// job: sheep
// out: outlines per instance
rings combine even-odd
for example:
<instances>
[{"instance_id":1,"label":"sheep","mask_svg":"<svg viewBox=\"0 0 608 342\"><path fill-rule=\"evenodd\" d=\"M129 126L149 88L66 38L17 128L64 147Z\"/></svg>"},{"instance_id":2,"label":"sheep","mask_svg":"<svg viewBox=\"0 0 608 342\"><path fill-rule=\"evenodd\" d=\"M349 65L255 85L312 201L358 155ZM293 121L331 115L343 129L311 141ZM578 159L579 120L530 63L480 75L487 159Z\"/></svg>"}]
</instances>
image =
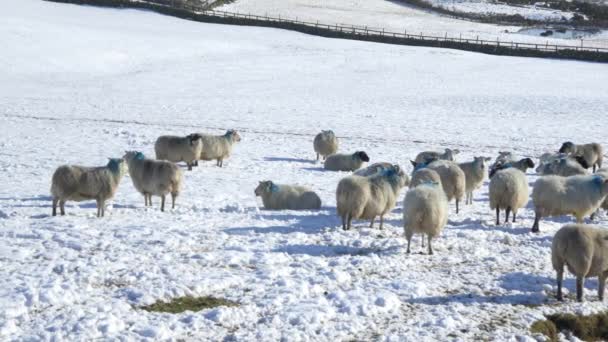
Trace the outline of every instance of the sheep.
<instances>
[{"instance_id":1,"label":"sheep","mask_svg":"<svg viewBox=\"0 0 608 342\"><path fill-rule=\"evenodd\" d=\"M454 161L454 156L461 152L457 149L453 149L446 148L443 153L434 151L427 151L421 152L415 157L415 162L420 163L429 163L436 160L443 160Z\"/></svg>"},{"instance_id":2,"label":"sheep","mask_svg":"<svg viewBox=\"0 0 608 342\"><path fill-rule=\"evenodd\" d=\"M577 145L569 141L563 143L559 151L561 153L566 153L570 155L577 156L581 156L586 160L587 164L593 167L593 172L595 172L596 168L601 168L603 160L603 149L601 145L597 143L592 143L581 145Z\"/></svg>"},{"instance_id":3,"label":"sheep","mask_svg":"<svg viewBox=\"0 0 608 342\"><path fill-rule=\"evenodd\" d=\"M201 134L203 147L199 159L204 161L215 160L218 167L223 167L223 160L228 158L232 151L234 144L241 141L241 138L237 131L232 129L227 131L224 135L217 136ZM198 162L195 162L194 166L198 166Z\"/></svg>"},{"instance_id":4,"label":"sheep","mask_svg":"<svg viewBox=\"0 0 608 342\"><path fill-rule=\"evenodd\" d=\"M544 164L540 170L537 169L537 172L543 175L556 175L565 177L577 175L585 175L589 172L576 160L569 157L557 159L548 164Z\"/></svg>"},{"instance_id":5,"label":"sheep","mask_svg":"<svg viewBox=\"0 0 608 342\"><path fill-rule=\"evenodd\" d=\"M515 223L518 210L526 206L529 196L529 189L527 180L525 174L521 171L515 168L507 168L496 172L490 180L489 189L490 208L496 210L496 225L500 225L499 213L501 208L505 208L505 222L509 222L509 214L513 210L513 217L512 222Z\"/></svg>"},{"instance_id":6,"label":"sheep","mask_svg":"<svg viewBox=\"0 0 608 342\"><path fill-rule=\"evenodd\" d=\"M356 170L353 174L355 175L367 177L382 171L392 166L393 166L393 164L386 162L379 162L368 166L367 167Z\"/></svg>"},{"instance_id":7,"label":"sheep","mask_svg":"<svg viewBox=\"0 0 608 342\"><path fill-rule=\"evenodd\" d=\"M422 168L414 171L410 183L410 188L413 188L419 185L424 183L431 182L437 183L441 186L441 179L439 175L436 171L426 168Z\"/></svg>"},{"instance_id":8,"label":"sheep","mask_svg":"<svg viewBox=\"0 0 608 342\"><path fill-rule=\"evenodd\" d=\"M551 164L555 161L567 158L572 159L579 163L584 169L590 168L583 156L574 156L574 158L570 158L567 154L563 153L545 153L540 156L539 160L539 164L537 168L536 167L536 172L540 174L544 174L544 172L551 172L551 167L546 166Z\"/></svg>"},{"instance_id":9,"label":"sheep","mask_svg":"<svg viewBox=\"0 0 608 342\"><path fill-rule=\"evenodd\" d=\"M203 148L202 137L200 134L191 134L185 137L177 136L161 136L156 140L155 147L156 159L161 160L167 160L173 162L178 162L183 161L187 163L188 170L192 170L193 163L199 158Z\"/></svg>"},{"instance_id":10,"label":"sheep","mask_svg":"<svg viewBox=\"0 0 608 342\"><path fill-rule=\"evenodd\" d=\"M557 294L556 296L559 301L563 301L562 286L564 271L564 267L566 264L569 271L576 276L577 301L582 302L583 298L584 279L591 277L598 277L598 296L600 301L603 301L606 281L608 277L608 230L590 225L578 224L572 224L564 226L557 231L552 242L552 264L557 276Z\"/></svg>"},{"instance_id":11,"label":"sheep","mask_svg":"<svg viewBox=\"0 0 608 342\"><path fill-rule=\"evenodd\" d=\"M471 162L459 163L459 166L463 171L465 175L465 194L466 192L465 204L472 204L473 198L473 191L481 186L483 182L485 175L485 171L486 167L485 162L491 160L491 158L483 157L474 157L474 160Z\"/></svg>"},{"instance_id":12,"label":"sheep","mask_svg":"<svg viewBox=\"0 0 608 342\"><path fill-rule=\"evenodd\" d=\"M564 177L560 176L548 175L537 179L533 187L532 197L535 208L535 220L532 229L533 232L539 232L539 222L542 217L572 214L576 217L577 223L582 223L584 217L594 212L602 203L608 193L608 179L600 175L589 175Z\"/></svg>"},{"instance_id":13,"label":"sheep","mask_svg":"<svg viewBox=\"0 0 608 342\"><path fill-rule=\"evenodd\" d=\"M170 193L172 198L172 209L175 208L175 201L180 192L183 179L183 174L180 168L174 163L167 161L146 159L143 153L135 151L126 151L124 158L128 164L129 174L137 191L144 195L145 203L146 206L152 206L152 195L161 196L161 211L164 211L165 203L165 196Z\"/></svg>"},{"instance_id":14,"label":"sheep","mask_svg":"<svg viewBox=\"0 0 608 342\"><path fill-rule=\"evenodd\" d=\"M427 164L421 164L411 161L416 171L422 168L428 168L436 171L439 175L441 180L441 184L449 201L455 198L456 206L456 213L459 213L459 203L465 193L466 183L466 177L463 171L455 162L444 160L437 160Z\"/></svg>"},{"instance_id":15,"label":"sheep","mask_svg":"<svg viewBox=\"0 0 608 342\"><path fill-rule=\"evenodd\" d=\"M334 154L327 157L324 164L324 168L327 170L338 171L354 171L361 168L364 164L370 160L369 156L363 151L358 151L351 155L343 154Z\"/></svg>"},{"instance_id":16,"label":"sheep","mask_svg":"<svg viewBox=\"0 0 608 342\"><path fill-rule=\"evenodd\" d=\"M343 178L339 183L336 191L337 213L341 217L344 230L350 230L352 219L367 219L371 220L370 227L373 227L375 217L380 215L380 229L383 229L383 217L387 213L395 206L399 191L403 185L405 175L399 167L395 165L381 172L368 177L354 175Z\"/></svg>"},{"instance_id":17,"label":"sheep","mask_svg":"<svg viewBox=\"0 0 608 342\"><path fill-rule=\"evenodd\" d=\"M512 167L517 169L521 171L525 174L528 168L533 168L535 165L531 158L524 158L517 161L504 163L496 163L490 168L489 173L490 178L499 170L500 170Z\"/></svg>"},{"instance_id":18,"label":"sheep","mask_svg":"<svg viewBox=\"0 0 608 342\"><path fill-rule=\"evenodd\" d=\"M297 210L320 209L321 205L321 199L316 193L306 187L280 184L276 184L271 181L260 181L254 192L256 196L261 196L265 209L272 210Z\"/></svg>"},{"instance_id":19,"label":"sheep","mask_svg":"<svg viewBox=\"0 0 608 342\"><path fill-rule=\"evenodd\" d=\"M332 130L326 130L328 131L323 131L315 136L313 143L314 150L316 153L317 160L319 160L319 155L323 156L324 161L328 155L335 154L338 149L338 142L337 138Z\"/></svg>"},{"instance_id":20,"label":"sheep","mask_svg":"<svg viewBox=\"0 0 608 342\"><path fill-rule=\"evenodd\" d=\"M124 159L110 158L106 166L100 167L86 167L74 165L64 165L57 168L52 177L52 183L50 191L52 195L52 216L56 216L57 203L59 204L61 215L65 215L65 203L69 200L80 202L81 201L95 199L97 206L97 217L101 217L105 216L105 202L113 197L123 176L127 171L127 167Z\"/></svg>"},{"instance_id":21,"label":"sheep","mask_svg":"<svg viewBox=\"0 0 608 342\"><path fill-rule=\"evenodd\" d=\"M428 254L433 255L431 243L431 239L440 234L447 222L448 216L448 200L440 184L433 182L427 182L411 189L406 193L403 204L403 215L404 233L407 239L407 253L410 254L410 245L412 237L415 233L427 234L428 239Z\"/></svg>"}]
</instances>

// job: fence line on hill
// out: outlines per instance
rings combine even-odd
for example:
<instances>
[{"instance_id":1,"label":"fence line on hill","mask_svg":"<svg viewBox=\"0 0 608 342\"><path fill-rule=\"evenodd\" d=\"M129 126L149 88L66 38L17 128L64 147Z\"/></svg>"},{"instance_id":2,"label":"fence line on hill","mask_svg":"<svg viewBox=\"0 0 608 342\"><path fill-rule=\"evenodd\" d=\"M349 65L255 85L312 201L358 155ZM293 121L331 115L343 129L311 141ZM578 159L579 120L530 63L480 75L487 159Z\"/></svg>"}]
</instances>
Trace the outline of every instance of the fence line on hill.
<instances>
[{"instance_id":1,"label":"fence line on hill","mask_svg":"<svg viewBox=\"0 0 608 342\"><path fill-rule=\"evenodd\" d=\"M508 41L476 39L457 37L426 35L422 33L395 32L364 26L329 24L285 18L280 16L274 17L213 10L214 6L222 1L207 0L196 2L180 0L46 0L54 2L91 5L110 7L122 7L148 9L164 14L201 22L250 26L257 26L287 29L309 34L332 38L341 38L392 44L449 48L498 55L503 55L527 57L544 57L582 60L600 62L608 62L608 48L549 44L527 43Z\"/></svg>"}]
</instances>

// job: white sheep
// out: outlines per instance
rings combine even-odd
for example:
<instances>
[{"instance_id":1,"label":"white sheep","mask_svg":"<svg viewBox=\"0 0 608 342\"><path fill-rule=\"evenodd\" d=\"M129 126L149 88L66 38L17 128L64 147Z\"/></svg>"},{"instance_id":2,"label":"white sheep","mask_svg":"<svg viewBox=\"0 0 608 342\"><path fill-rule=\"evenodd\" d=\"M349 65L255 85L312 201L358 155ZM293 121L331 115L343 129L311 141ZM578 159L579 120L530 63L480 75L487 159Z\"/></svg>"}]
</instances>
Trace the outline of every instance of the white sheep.
<instances>
[{"instance_id":1,"label":"white sheep","mask_svg":"<svg viewBox=\"0 0 608 342\"><path fill-rule=\"evenodd\" d=\"M431 239L439 235L447 223L448 215L448 200L442 188L438 183L428 182L417 186L411 189L406 193L403 204L404 233L408 242L407 247L407 253L410 253L410 244L413 235L417 233L426 234L428 238L428 253L433 254L431 243Z\"/></svg>"},{"instance_id":2,"label":"white sheep","mask_svg":"<svg viewBox=\"0 0 608 342\"><path fill-rule=\"evenodd\" d=\"M422 168L414 171L410 183L410 188L413 188L421 184L432 182L441 185L441 179L438 173L431 169L426 168Z\"/></svg>"},{"instance_id":3,"label":"white sheep","mask_svg":"<svg viewBox=\"0 0 608 342\"><path fill-rule=\"evenodd\" d=\"M583 298L584 278L598 277L598 296L600 301L603 301L604 295L605 284L608 277L608 230L589 225L579 224L571 224L562 227L555 235L552 242L552 265L557 274L557 299L563 301L562 288L564 269L566 265L569 271L577 277L576 281L577 301L582 302Z\"/></svg>"},{"instance_id":4,"label":"white sheep","mask_svg":"<svg viewBox=\"0 0 608 342\"><path fill-rule=\"evenodd\" d=\"M228 158L231 154L234 144L241 141L241 137L236 130L229 130L223 135L218 136L201 134L203 147L199 159L205 161L216 160L216 166L223 167L223 160ZM195 162L194 166L198 166L198 162Z\"/></svg>"},{"instance_id":5,"label":"white sheep","mask_svg":"<svg viewBox=\"0 0 608 342\"><path fill-rule=\"evenodd\" d=\"M529 195L529 186L525 174L521 171L515 168L507 168L496 172L490 180L489 189L490 208L496 210L496 225L500 224L499 214L501 208L505 210L505 222L509 222L509 215L512 210L513 216L512 222L516 221L517 211L521 208L525 207L528 201Z\"/></svg>"},{"instance_id":6,"label":"white sheep","mask_svg":"<svg viewBox=\"0 0 608 342\"><path fill-rule=\"evenodd\" d=\"M536 169L538 173L544 175L556 175L566 177L577 175L584 175L588 174L587 170L576 160L569 157L564 157L566 158L556 159L549 163L543 165L540 170Z\"/></svg>"},{"instance_id":7,"label":"white sheep","mask_svg":"<svg viewBox=\"0 0 608 342\"><path fill-rule=\"evenodd\" d=\"M152 196L161 196L161 211L164 211L165 201L166 194L171 194L172 200L172 210L175 206L175 201L181 189L183 177L183 173L177 165L168 161L146 159L143 153L135 151L127 151L124 157L128 164L129 174L137 191L144 195L146 206L152 205Z\"/></svg>"},{"instance_id":8,"label":"white sheep","mask_svg":"<svg viewBox=\"0 0 608 342\"><path fill-rule=\"evenodd\" d=\"M428 151L420 152L416 157L414 161L418 163L429 163L436 160L443 160L454 161L454 156L460 153L459 149L454 149L446 148L443 153L434 151Z\"/></svg>"},{"instance_id":9,"label":"white sheep","mask_svg":"<svg viewBox=\"0 0 608 342\"><path fill-rule=\"evenodd\" d=\"M68 200L80 202L80 201L96 199L97 209L97 217L101 217L105 215L105 201L113 197L123 176L127 171L127 166L124 159L115 159L111 158L106 166L100 167L87 167L72 165L64 165L57 168L52 177L52 183L50 191L53 197L52 204L52 215L56 217L56 212L57 204L59 204L61 215L65 215L65 204Z\"/></svg>"},{"instance_id":10,"label":"white sheep","mask_svg":"<svg viewBox=\"0 0 608 342\"><path fill-rule=\"evenodd\" d=\"M375 174L393 166L393 164L386 162L379 162L370 165L364 168L358 169L352 174L365 177Z\"/></svg>"},{"instance_id":11,"label":"white sheep","mask_svg":"<svg viewBox=\"0 0 608 342\"><path fill-rule=\"evenodd\" d=\"M483 157L474 157L474 160L470 162L460 163L457 165L461 168L465 175L465 194L466 192L465 204L472 204L473 200L473 191L480 187L483 183L485 177L486 167L485 162L491 160L491 158Z\"/></svg>"},{"instance_id":12,"label":"white sheep","mask_svg":"<svg viewBox=\"0 0 608 342\"><path fill-rule=\"evenodd\" d=\"M328 155L335 154L338 149L338 140L336 136L332 130L324 130L315 136L313 143L314 150L316 153L317 160L319 160L319 155L323 156L324 161Z\"/></svg>"},{"instance_id":13,"label":"white sheep","mask_svg":"<svg viewBox=\"0 0 608 342\"><path fill-rule=\"evenodd\" d=\"M261 196L265 209L274 210L295 210L320 209L321 205L321 199L316 193L306 187L293 185L277 184L271 181L260 181L254 192L256 196Z\"/></svg>"},{"instance_id":14,"label":"white sheep","mask_svg":"<svg viewBox=\"0 0 608 342\"><path fill-rule=\"evenodd\" d=\"M601 145L597 143L592 143L580 145L577 145L569 141L563 143L559 151L561 153L566 153L570 155L577 156L582 156L585 160L588 165L593 167L593 172L595 172L596 168L601 168L603 159L603 149Z\"/></svg>"},{"instance_id":15,"label":"white sheep","mask_svg":"<svg viewBox=\"0 0 608 342\"><path fill-rule=\"evenodd\" d=\"M336 191L337 213L341 217L344 231L350 229L352 219L362 219L371 220L370 227L373 227L375 217L380 215L380 229L383 229L383 217L387 213L395 206L399 192L405 182L403 176L406 176L398 166L393 166L381 172L368 177L358 176L354 175L343 178L339 183Z\"/></svg>"},{"instance_id":16,"label":"white sheep","mask_svg":"<svg viewBox=\"0 0 608 342\"><path fill-rule=\"evenodd\" d=\"M448 199L448 202L455 198L456 208L456 213L459 213L459 203L464 195L466 186L466 177L463 171L455 162L444 160L436 160L427 165L428 164L419 164L413 161L411 161L415 171L416 171L422 168L428 168L436 171L439 175L441 180L441 184Z\"/></svg>"},{"instance_id":17,"label":"white sheep","mask_svg":"<svg viewBox=\"0 0 608 342\"><path fill-rule=\"evenodd\" d=\"M188 167L188 170L192 170L192 167L200 156L203 148L202 137L200 134L191 134L185 137L177 136L161 136L156 140L155 147L156 159L161 160L167 160L173 162L185 161Z\"/></svg>"},{"instance_id":18,"label":"white sheep","mask_svg":"<svg viewBox=\"0 0 608 342\"><path fill-rule=\"evenodd\" d=\"M549 175L537 179L533 188L532 197L535 208L535 221L531 231L538 232L540 219L543 217L572 214L576 217L577 223L582 223L584 217L596 211L600 206L608 193L608 180L600 175L573 176L567 177Z\"/></svg>"},{"instance_id":19,"label":"white sheep","mask_svg":"<svg viewBox=\"0 0 608 342\"><path fill-rule=\"evenodd\" d=\"M370 160L368 155L362 151L358 151L351 155L345 154L334 154L327 157L324 164L324 168L327 170L338 171L354 171L360 169L364 164Z\"/></svg>"}]
</instances>

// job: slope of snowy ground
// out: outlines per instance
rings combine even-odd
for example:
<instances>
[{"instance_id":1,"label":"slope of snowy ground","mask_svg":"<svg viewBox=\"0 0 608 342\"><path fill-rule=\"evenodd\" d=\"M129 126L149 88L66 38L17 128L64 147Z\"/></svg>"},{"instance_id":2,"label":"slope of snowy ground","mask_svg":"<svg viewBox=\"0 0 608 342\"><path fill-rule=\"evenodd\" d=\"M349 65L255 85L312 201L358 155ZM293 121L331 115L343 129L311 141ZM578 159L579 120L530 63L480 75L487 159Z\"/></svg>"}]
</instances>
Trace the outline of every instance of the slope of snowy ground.
<instances>
[{"instance_id":1,"label":"slope of snowy ground","mask_svg":"<svg viewBox=\"0 0 608 342\"><path fill-rule=\"evenodd\" d=\"M353 231L343 232L335 212L334 187L346 173L323 172L321 164L313 161L312 138L319 129L333 128L341 138L341 151L367 150L373 161L391 161L406 166L418 151L449 146L462 149L461 161L507 149L532 156L557 148L563 140L605 142L608 70L601 64L526 58L509 58L438 49L406 47L320 38L282 30L194 23L143 11L102 9L24 0L7 7L0 21L0 39L5 45L0 57L1 145L0 162L0 331L1 340L181 339L204 340L408 340L483 339L506 340L528 335L531 322L555 311L592 312L605 309L595 294L596 280L587 281L587 304L555 303L549 252L552 234L571 218L543 221L540 235L531 234L532 209L523 209L517 223L496 227L488 205L487 183L478 191L474 204L451 216L444 233L434 241L435 256L424 255L417 237L411 255L405 254L400 205L388 216L385 230L368 229L368 222L356 222ZM151 154L156 136L202 131L220 134L227 128L237 128L244 138L222 169L207 162L188 174L176 209L165 213L145 207L126 176L106 217L97 220L92 202L70 203L65 217L50 217L49 183L54 168L63 163L98 165L130 148ZM312 186L324 201L321 211L264 211L252 193L259 179ZM172 315L144 312L137 307L183 295L212 295L238 301L240 305ZM571 292L575 283L570 276L565 284ZM607 225L606 216L600 215L599 224Z\"/></svg>"},{"instance_id":2,"label":"slope of snowy ground","mask_svg":"<svg viewBox=\"0 0 608 342\"><path fill-rule=\"evenodd\" d=\"M497 15L520 15L526 19L542 21L555 21L568 20L572 19L574 13L570 12L539 7L531 5L529 6L515 6L503 3L497 3L490 1L470 1L462 0L458 1L450 0L430 0L429 3L456 12Z\"/></svg>"},{"instance_id":3,"label":"slope of snowy ground","mask_svg":"<svg viewBox=\"0 0 608 342\"><path fill-rule=\"evenodd\" d=\"M533 36L526 34L517 34L523 27L512 25L506 26L481 23L441 16L431 12L415 8L397 0L310 0L306 1L296 0L237 0L216 9L231 12L248 13L260 15L279 16L286 18L304 20L329 24L337 24L374 27L394 32L422 33L426 35L458 37L473 39L497 40L511 42L568 45L580 45L580 40L562 39ZM608 46L608 35L605 31L585 38L584 45L603 48ZM541 14L554 15L552 11L518 7L519 14L532 16ZM508 14L504 10L488 9L489 5L480 3L476 8L480 10L484 8L502 14ZM451 6L445 2L445 6Z\"/></svg>"}]
</instances>

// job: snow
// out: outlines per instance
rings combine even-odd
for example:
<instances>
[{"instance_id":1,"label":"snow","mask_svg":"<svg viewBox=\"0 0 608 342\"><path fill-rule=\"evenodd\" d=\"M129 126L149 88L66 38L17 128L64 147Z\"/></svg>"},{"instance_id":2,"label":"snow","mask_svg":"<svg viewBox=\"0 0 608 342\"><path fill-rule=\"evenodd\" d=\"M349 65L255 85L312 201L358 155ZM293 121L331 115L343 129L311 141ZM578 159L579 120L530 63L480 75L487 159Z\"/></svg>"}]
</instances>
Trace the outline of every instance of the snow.
<instances>
[{"instance_id":1,"label":"snow","mask_svg":"<svg viewBox=\"0 0 608 342\"><path fill-rule=\"evenodd\" d=\"M409 160L420 151L451 146L461 150L460 161L509 149L525 157L555 150L564 140L605 142L608 70L602 64L530 58L497 57L454 50L398 46L321 38L283 30L197 23L143 11L106 9L23 0L8 6L0 20L0 40L5 44L0 59L0 118L3 129L0 145L0 339L7 340L178 340L369 340L524 339L532 321L554 311L594 312L606 309L595 297L596 279L587 281L585 304L555 302L549 252L552 234L571 217L543 221L539 235L529 233L534 216L530 206L521 212L517 223L496 227L487 200L487 183L477 192L474 204L454 215L454 204L444 233L434 241L435 256L423 255L419 237L413 241L413 254L407 256L401 225L401 204L386 218L384 231L367 228L368 222L357 221L352 231L343 231L335 214L335 186L347 173L322 171L322 164L313 161L312 139L320 129L333 129L341 139L341 151L365 150L374 161L393 161L409 169ZM228 128L238 129L243 139L221 169L208 162L186 174L185 186L174 210L161 214L157 197L154 208L146 208L126 176L105 218L96 219L93 202L68 203L66 217L51 217L49 190L52 171L61 164L101 165L126 150L138 149L151 156L155 139L161 134L183 134L199 131L221 134ZM320 211L265 211L253 193L259 179L310 186L320 194L324 204ZM138 307L183 295L224 297L241 305L177 314L148 313ZM572 276L565 281L567 290L574 291ZM606 226L606 216L600 215L598 223Z\"/></svg>"},{"instance_id":2,"label":"snow","mask_svg":"<svg viewBox=\"0 0 608 342\"><path fill-rule=\"evenodd\" d=\"M247 14L265 15L290 19L295 19L326 24L352 25L390 31L444 37L444 36L507 42L566 45L580 46L580 40L564 39L560 37L544 37L518 33L524 27L516 25L497 25L486 23L480 23L439 15L430 11L416 8L398 0L288 0L237 0L216 8L217 10ZM493 4L483 1L428 0L432 3L463 12L505 14L519 14L527 18L543 20L560 20L562 16L568 18L573 14L534 7L518 7L499 4ZM584 46L603 48L608 47L608 32L602 32L584 38Z\"/></svg>"}]
</instances>

